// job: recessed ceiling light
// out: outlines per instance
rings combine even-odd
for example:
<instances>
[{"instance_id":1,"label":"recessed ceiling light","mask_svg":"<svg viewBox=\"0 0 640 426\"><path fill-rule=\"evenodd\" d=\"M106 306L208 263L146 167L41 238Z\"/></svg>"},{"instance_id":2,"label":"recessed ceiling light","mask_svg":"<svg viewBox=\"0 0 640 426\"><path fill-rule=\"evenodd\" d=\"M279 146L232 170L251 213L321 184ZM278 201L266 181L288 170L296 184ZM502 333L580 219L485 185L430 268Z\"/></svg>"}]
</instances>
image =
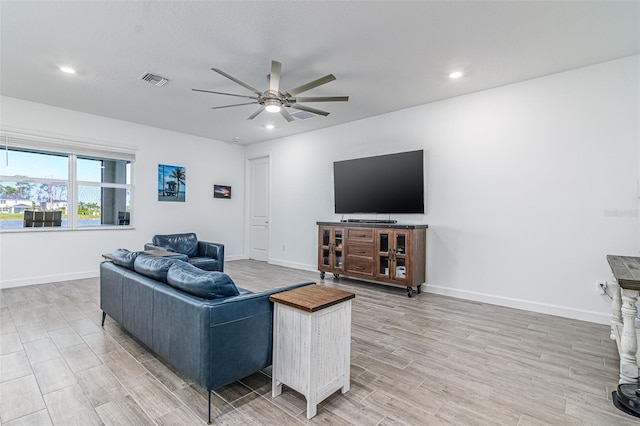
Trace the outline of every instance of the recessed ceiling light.
<instances>
[{"instance_id":1,"label":"recessed ceiling light","mask_svg":"<svg viewBox=\"0 0 640 426\"><path fill-rule=\"evenodd\" d=\"M69 74L75 74L76 72L76 70L70 67L64 66L63 66L59 68L61 71Z\"/></svg>"},{"instance_id":2,"label":"recessed ceiling light","mask_svg":"<svg viewBox=\"0 0 640 426\"><path fill-rule=\"evenodd\" d=\"M270 130L275 128L276 127L272 124L267 124L265 127Z\"/></svg>"},{"instance_id":3,"label":"recessed ceiling light","mask_svg":"<svg viewBox=\"0 0 640 426\"><path fill-rule=\"evenodd\" d=\"M456 71L451 73L450 72L449 76L451 79L455 79L460 78L463 74L463 73L459 71Z\"/></svg>"}]
</instances>

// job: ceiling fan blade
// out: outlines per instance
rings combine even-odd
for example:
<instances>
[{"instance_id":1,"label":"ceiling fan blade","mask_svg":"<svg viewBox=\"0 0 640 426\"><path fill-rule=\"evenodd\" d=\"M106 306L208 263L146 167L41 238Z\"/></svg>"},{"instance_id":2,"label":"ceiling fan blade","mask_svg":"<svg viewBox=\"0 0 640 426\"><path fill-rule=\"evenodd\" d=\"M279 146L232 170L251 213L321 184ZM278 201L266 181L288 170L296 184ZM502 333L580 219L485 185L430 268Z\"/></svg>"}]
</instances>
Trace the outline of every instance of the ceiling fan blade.
<instances>
[{"instance_id":1,"label":"ceiling fan blade","mask_svg":"<svg viewBox=\"0 0 640 426\"><path fill-rule=\"evenodd\" d=\"M269 91L277 93L279 90L281 71L282 64L280 62L273 60L271 67L271 72L269 78Z\"/></svg>"},{"instance_id":2,"label":"ceiling fan blade","mask_svg":"<svg viewBox=\"0 0 640 426\"><path fill-rule=\"evenodd\" d=\"M350 100L348 96L331 96L327 97L298 97L289 99L295 103L306 102L325 102L346 101Z\"/></svg>"},{"instance_id":3,"label":"ceiling fan blade","mask_svg":"<svg viewBox=\"0 0 640 426\"><path fill-rule=\"evenodd\" d=\"M226 105L224 106L210 107L210 109L219 109L233 107L247 105L254 104L258 104L257 100L256 102L251 102L238 104Z\"/></svg>"},{"instance_id":4,"label":"ceiling fan blade","mask_svg":"<svg viewBox=\"0 0 640 426\"><path fill-rule=\"evenodd\" d=\"M239 95L235 94L220 92L207 90L201 89L192 89L192 91L196 91L201 92L216 94L231 96L246 98L258 100L258 97L252 96Z\"/></svg>"},{"instance_id":5,"label":"ceiling fan blade","mask_svg":"<svg viewBox=\"0 0 640 426\"><path fill-rule=\"evenodd\" d=\"M288 112L284 107L281 107L280 112L285 119L289 122L295 121L294 120L294 119Z\"/></svg>"},{"instance_id":6,"label":"ceiling fan blade","mask_svg":"<svg viewBox=\"0 0 640 426\"><path fill-rule=\"evenodd\" d=\"M313 108L298 104L292 104L294 105L290 105L290 107L296 109L312 113L319 115L326 116L330 114L329 112L328 112Z\"/></svg>"},{"instance_id":7,"label":"ceiling fan blade","mask_svg":"<svg viewBox=\"0 0 640 426\"><path fill-rule=\"evenodd\" d=\"M259 109L246 119L249 119L247 120L253 119L257 116L262 112L264 111L265 107L263 106L262 105Z\"/></svg>"},{"instance_id":8,"label":"ceiling fan blade","mask_svg":"<svg viewBox=\"0 0 640 426\"><path fill-rule=\"evenodd\" d=\"M335 80L337 78L332 74L328 75L297 87L286 92L286 95L290 97L303 92Z\"/></svg>"},{"instance_id":9,"label":"ceiling fan blade","mask_svg":"<svg viewBox=\"0 0 640 426\"><path fill-rule=\"evenodd\" d=\"M256 89L249 85L241 81L230 75L219 69L215 68L210 68L214 71L222 75L240 85L257 94L261 93Z\"/></svg>"}]
</instances>

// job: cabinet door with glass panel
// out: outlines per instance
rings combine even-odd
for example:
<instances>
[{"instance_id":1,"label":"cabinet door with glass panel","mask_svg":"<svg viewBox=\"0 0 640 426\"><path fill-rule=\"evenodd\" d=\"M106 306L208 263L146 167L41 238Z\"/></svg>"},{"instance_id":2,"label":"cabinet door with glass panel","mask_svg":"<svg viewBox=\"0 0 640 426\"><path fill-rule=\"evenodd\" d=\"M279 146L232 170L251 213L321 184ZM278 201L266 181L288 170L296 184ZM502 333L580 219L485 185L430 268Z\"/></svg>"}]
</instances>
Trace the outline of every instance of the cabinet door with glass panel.
<instances>
[{"instance_id":1,"label":"cabinet door with glass panel","mask_svg":"<svg viewBox=\"0 0 640 426\"><path fill-rule=\"evenodd\" d=\"M333 273L337 277L344 272L344 263L343 259L344 247L344 228L340 227L326 226L319 226L319 250L318 267L322 280L325 276L325 272Z\"/></svg>"},{"instance_id":2,"label":"cabinet door with glass panel","mask_svg":"<svg viewBox=\"0 0 640 426\"><path fill-rule=\"evenodd\" d=\"M411 277L410 261L412 242L412 232L401 230L377 230L376 234L377 238L377 278L385 281L410 286L412 282Z\"/></svg>"}]
</instances>

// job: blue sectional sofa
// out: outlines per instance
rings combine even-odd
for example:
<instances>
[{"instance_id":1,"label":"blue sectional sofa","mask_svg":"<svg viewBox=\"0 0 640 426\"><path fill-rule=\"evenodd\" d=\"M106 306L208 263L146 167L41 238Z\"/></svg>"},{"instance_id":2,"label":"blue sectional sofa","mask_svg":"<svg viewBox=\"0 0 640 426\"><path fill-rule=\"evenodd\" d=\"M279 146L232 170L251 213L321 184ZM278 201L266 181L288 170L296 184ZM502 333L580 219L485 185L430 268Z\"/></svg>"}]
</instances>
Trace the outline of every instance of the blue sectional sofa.
<instances>
[{"instance_id":1,"label":"blue sectional sofa","mask_svg":"<svg viewBox=\"0 0 640 426\"><path fill-rule=\"evenodd\" d=\"M258 293L236 287L229 276L221 272L204 271L184 261L118 249L113 255L113 260L103 262L100 267L100 302L103 312L102 325L107 314L177 370L207 390L209 395L209 424L211 420L211 391L259 371L271 364L273 303L269 301L269 295L314 283L302 283Z\"/></svg>"}]
</instances>

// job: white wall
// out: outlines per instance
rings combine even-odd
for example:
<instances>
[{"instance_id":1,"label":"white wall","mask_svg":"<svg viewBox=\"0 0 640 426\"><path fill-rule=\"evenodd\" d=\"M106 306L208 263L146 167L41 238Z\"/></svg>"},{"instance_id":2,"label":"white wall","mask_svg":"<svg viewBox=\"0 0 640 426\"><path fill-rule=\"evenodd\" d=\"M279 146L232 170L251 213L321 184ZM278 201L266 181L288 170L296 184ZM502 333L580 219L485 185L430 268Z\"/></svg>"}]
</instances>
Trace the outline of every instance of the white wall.
<instances>
[{"instance_id":1,"label":"white wall","mask_svg":"<svg viewBox=\"0 0 640 426\"><path fill-rule=\"evenodd\" d=\"M239 258L243 256L244 174L244 147L179 133L6 97L1 97L0 125L4 128L8 127L57 136L64 135L80 140L84 138L120 145L138 146L133 175L133 230L100 230L0 233L0 288L86 277L97 276L102 253L108 253L120 247L139 251L156 233L196 232L199 239L224 243L226 258ZM186 166L187 180L186 203L157 202L157 164ZM232 200L213 199L213 183L233 186Z\"/></svg>"},{"instance_id":2,"label":"white wall","mask_svg":"<svg viewBox=\"0 0 640 426\"><path fill-rule=\"evenodd\" d=\"M611 277L605 254L637 255L639 243L637 181L639 174L639 56L634 56L391 113L331 128L248 146L247 158L269 155L272 160L270 262L312 270L316 269L316 221L341 219L333 213L332 163L338 160L424 148L426 160L426 215L393 215L399 222L428 223L428 291L603 323L608 321L610 310L608 299L596 293L595 281Z\"/></svg>"}]
</instances>

